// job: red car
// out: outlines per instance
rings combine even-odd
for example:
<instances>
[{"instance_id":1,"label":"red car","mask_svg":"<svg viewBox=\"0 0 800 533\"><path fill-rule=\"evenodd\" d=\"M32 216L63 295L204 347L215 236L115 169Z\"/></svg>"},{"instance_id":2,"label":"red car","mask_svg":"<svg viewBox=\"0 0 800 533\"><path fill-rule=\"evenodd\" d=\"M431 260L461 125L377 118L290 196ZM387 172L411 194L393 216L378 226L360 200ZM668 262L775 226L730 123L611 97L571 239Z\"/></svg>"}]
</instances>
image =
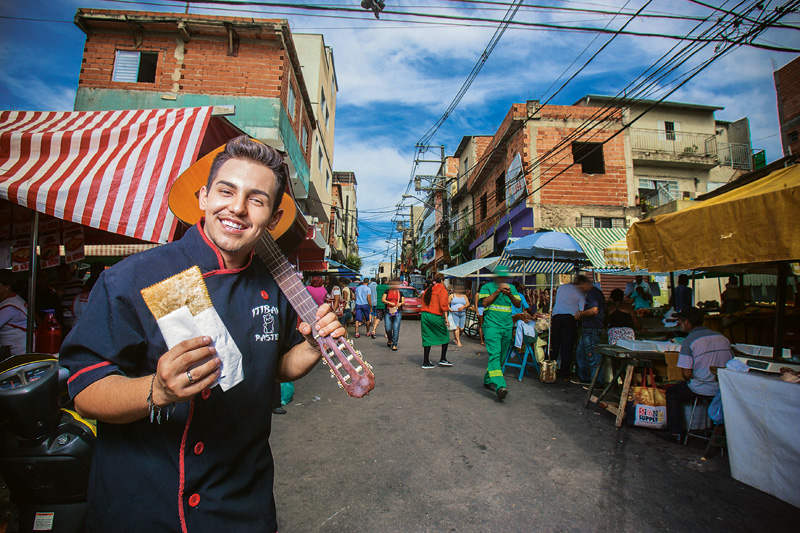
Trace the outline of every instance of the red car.
<instances>
[{"instance_id":1,"label":"red car","mask_svg":"<svg viewBox=\"0 0 800 533\"><path fill-rule=\"evenodd\" d=\"M402 286L397 289L401 292L405 300L402 310L403 318L410 317L418 317L421 315L422 299L422 294L416 288L409 286Z\"/></svg>"}]
</instances>

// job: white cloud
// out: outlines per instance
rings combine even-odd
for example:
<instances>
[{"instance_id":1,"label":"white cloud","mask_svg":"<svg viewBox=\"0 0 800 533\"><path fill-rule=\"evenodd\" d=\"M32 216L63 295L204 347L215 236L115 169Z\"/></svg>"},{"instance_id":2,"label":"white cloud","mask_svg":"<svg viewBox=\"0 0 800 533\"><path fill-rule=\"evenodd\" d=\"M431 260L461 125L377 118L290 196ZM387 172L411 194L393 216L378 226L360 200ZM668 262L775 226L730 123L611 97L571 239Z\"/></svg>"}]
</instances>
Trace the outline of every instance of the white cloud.
<instances>
[{"instance_id":1,"label":"white cloud","mask_svg":"<svg viewBox=\"0 0 800 533\"><path fill-rule=\"evenodd\" d=\"M31 76L25 77L15 77L6 75L0 82L8 89L10 93L19 98L30 106L29 110L68 111L73 111L76 92L75 88L45 82L39 78Z\"/></svg>"}]
</instances>

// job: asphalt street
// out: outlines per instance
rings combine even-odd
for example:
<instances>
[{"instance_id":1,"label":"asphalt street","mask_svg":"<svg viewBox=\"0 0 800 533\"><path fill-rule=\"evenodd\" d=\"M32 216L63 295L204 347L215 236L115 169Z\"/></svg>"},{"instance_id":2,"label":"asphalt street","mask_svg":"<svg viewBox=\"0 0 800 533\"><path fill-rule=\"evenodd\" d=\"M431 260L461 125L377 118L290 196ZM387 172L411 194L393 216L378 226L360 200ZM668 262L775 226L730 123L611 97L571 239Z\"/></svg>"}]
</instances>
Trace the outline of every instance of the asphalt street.
<instances>
[{"instance_id":1,"label":"asphalt street","mask_svg":"<svg viewBox=\"0 0 800 533\"><path fill-rule=\"evenodd\" d=\"M448 356L454 367L422 370L419 320L407 319L402 322L401 341L397 352L389 351L384 339L359 338L355 343L375 369L376 385L369 397L359 400L348 398L321 364L296 384L296 393L286 415L273 417L272 446L276 464L275 492L281 533L324 531L382 532L449 531L790 531L800 522L800 510L731 478L727 458L716 455L706 460L701 458L705 443L698 440L686 447L664 443L648 429L626 427L616 430L611 415L594 407L582 408L586 390L572 383L542 384L536 378L508 379L510 394L503 404L481 386L486 360L484 347L467 338L462 349L450 344ZM438 348L433 348L432 359L438 360Z\"/></svg>"}]
</instances>

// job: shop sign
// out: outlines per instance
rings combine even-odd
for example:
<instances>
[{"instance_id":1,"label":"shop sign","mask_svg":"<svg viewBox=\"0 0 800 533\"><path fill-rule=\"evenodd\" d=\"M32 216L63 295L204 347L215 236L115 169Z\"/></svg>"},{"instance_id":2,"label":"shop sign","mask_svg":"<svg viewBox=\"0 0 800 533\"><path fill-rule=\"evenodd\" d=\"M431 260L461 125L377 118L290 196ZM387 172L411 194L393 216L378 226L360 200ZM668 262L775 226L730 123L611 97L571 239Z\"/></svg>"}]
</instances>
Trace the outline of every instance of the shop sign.
<instances>
[{"instance_id":1,"label":"shop sign","mask_svg":"<svg viewBox=\"0 0 800 533\"><path fill-rule=\"evenodd\" d=\"M478 245L475 249L476 257L477 259L489 256L490 254L494 252L494 239L492 235L484 241Z\"/></svg>"}]
</instances>

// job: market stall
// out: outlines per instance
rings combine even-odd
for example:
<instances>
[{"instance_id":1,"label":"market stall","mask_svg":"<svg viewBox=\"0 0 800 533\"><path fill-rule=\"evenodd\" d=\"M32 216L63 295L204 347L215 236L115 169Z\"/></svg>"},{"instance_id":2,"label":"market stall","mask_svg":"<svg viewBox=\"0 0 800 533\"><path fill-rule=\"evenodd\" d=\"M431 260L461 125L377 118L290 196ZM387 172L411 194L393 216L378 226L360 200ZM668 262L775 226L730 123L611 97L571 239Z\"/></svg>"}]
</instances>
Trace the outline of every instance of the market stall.
<instances>
[{"instance_id":1,"label":"market stall","mask_svg":"<svg viewBox=\"0 0 800 533\"><path fill-rule=\"evenodd\" d=\"M796 420L800 405L800 384L778 382L776 374L760 373L752 368L773 369L793 362L783 357L788 278L791 272L790 262L800 261L800 241L796 234L796 221L800 216L800 166L793 166L779 171L678 212L635 223L627 234L631 267L662 271L689 269L742 272L755 271L777 273L777 298L770 357L760 361L755 357L749 360L750 372L743 374L721 370L719 376L732 476L739 480L757 487L795 505L799 505L800 483L797 461L799 437Z\"/></svg>"}]
</instances>

